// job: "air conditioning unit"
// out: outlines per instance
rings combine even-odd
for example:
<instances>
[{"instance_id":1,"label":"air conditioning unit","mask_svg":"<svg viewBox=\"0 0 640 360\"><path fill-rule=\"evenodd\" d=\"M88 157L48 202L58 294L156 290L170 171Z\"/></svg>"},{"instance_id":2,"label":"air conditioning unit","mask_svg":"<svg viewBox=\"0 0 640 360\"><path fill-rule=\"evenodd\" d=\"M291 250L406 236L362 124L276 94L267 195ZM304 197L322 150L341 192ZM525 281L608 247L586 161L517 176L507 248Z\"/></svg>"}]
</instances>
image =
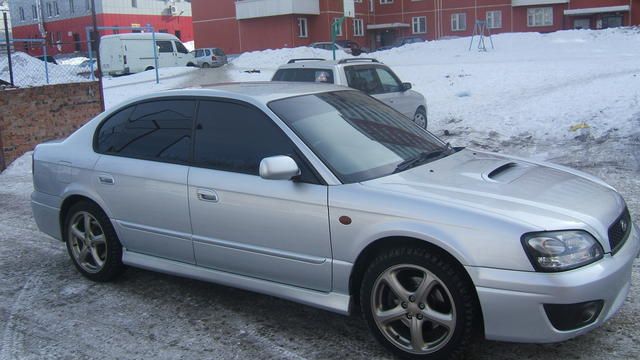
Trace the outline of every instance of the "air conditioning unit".
<instances>
[{"instance_id":1,"label":"air conditioning unit","mask_svg":"<svg viewBox=\"0 0 640 360\"><path fill-rule=\"evenodd\" d=\"M172 15L177 15L178 11L176 6L174 5L170 5L168 9L168 12Z\"/></svg>"}]
</instances>

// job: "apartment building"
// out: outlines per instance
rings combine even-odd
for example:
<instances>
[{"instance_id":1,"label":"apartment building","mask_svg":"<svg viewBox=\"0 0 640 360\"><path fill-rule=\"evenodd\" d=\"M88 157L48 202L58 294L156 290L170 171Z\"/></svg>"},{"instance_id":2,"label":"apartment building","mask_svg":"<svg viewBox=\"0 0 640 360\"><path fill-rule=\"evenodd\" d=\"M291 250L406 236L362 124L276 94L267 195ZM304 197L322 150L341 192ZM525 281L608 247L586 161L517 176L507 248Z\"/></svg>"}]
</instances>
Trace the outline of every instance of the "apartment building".
<instances>
[{"instance_id":1,"label":"apartment building","mask_svg":"<svg viewBox=\"0 0 640 360\"><path fill-rule=\"evenodd\" d=\"M92 26L92 4L95 4L97 24L102 27L136 27L150 25L154 27L155 31L174 34L184 41L193 40L191 5L190 0L11 0L9 4L11 13L14 20L12 25L13 37L17 39L34 38L45 38L49 54L62 54L87 51L87 27ZM36 54L41 54L41 48L24 43L16 43L14 48ZM101 35L111 34L119 32L132 32L131 30L108 30L100 31Z\"/></svg>"},{"instance_id":2,"label":"apartment building","mask_svg":"<svg viewBox=\"0 0 640 360\"><path fill-rule=\"evenodd\" d=\"M428 40L471 35L477 20L484 20L493 33L510 32L549 32L563 29L584 28L595 29L640 24L640 0L355 0L355 18L345 20L337 39L353 40L371 49L392 44L402 37L417 36ZM201 47L221 46L226 52L233 53L270 48L293 47L307 45L313 42L330 40L332 22L343 15L343 0L191 0L194 13L193 23L196 46Z\"/></svg>"}]
</instances>

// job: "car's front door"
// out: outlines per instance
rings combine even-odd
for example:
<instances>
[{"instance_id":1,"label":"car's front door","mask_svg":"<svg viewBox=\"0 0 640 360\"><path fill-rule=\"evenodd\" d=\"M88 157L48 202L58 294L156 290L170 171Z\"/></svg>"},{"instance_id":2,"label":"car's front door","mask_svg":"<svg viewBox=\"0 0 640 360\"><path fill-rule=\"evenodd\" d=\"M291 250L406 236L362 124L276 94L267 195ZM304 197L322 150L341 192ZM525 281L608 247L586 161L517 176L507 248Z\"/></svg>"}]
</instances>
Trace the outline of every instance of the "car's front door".
<instances>
[{"instance_id":1,"label":"car's front door","mask_svg":"<svg viewBox=\"0 0 640 360\"><path fill-rule=\"evenodd\" d=\"M191 139L196 102L192 100L154 100L129 107L113 115L101 126L95 148L101 155L94 168L94 182L96 191L109 207L111 217L122 244L127 250L188 263L194 263L187 191L188 162L192 146Z\"/></svg>"},{"instance_id":2,"label":"car's front door","mask_svg":"<svg viewBox=\"0 0 640 360\"><path fill-rule=\"evenodd\" d=\"M172 67L176 65L176 58L174 48L171 40L157 40L156 42L158 50L158 66L161 68L168 67Z\"/></svg>"},{"instance_id":3,"label":"car's front door","mask_svg":"<svg viewBox=\"0 0 640 360\"><path fill-rule=\"evenodd\" d=\"M247 104L225 100L204 100L200 102L196 119L194 165L189 172L189 195L195 256L197 265L257 278L323 291L331 290L331 252L327 200L327 186L320 184L290 140L272 120L260 110ZM264 158L277 155L288 155L295 159L302 171L301 178L296 181L284 180L265 180L258 175L259 162Z\"/></svg>"},{"instance_id":4,"label":"car's front door","mask_svg":"<svg viewBox=\"0 0 640 360\"><path fill-rule=\"evenodd\" d=\"M413 96L412 92L403 90L402 84L396 75L388 69L383 67L376 67L375 69L382 87L382 93L375 96L377 97L408 117L412 119L418 107L415 96Z\"/></svg>"},{"instance_id":5,"label":"car's front door","mask_svg":"<svg viewBox=\"0 0 640 360\"><path fill-rule=\"evenodd\" d=\"M192 57L189 53L188 49L179 41L174 41L175 49L176 62L176 66L186 66L188 63L193 61Z\"/></svg>"},{"instance_id":6,"label":"car's front door","mask_svg":"<svg viewBox=\"0 0 640 360\"><path fill-rule=\"evenodd\" d=\"M377 66L352 66L345 69L346 74L349 86L361 90L383 102L412 119L419 105L416 101L416 98L408 91L403 91L401 83L397 76L385 67Z\"/></svg>"}]
</instances>

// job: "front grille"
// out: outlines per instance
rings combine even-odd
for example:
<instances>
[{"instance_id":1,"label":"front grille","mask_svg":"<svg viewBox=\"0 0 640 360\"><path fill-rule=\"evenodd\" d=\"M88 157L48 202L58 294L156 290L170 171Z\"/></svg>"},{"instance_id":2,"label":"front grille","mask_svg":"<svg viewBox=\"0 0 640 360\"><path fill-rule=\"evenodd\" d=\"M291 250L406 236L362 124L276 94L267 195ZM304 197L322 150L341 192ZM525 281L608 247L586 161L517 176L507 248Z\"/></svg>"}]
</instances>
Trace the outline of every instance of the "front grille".
<instances>
[{"instance_id":1,"label":"front grille","mask_svg":"<svg viewBox=\"0 0 640 360\"><path fill-rule=\"evenodd\" d=\"M615 254L624 244L630 233L632 225L629 210L625 206L625 209L621 215L617 218L609 228L608 233L609 241L611 249L612 254Z\"/></svg>"}]
</instances>

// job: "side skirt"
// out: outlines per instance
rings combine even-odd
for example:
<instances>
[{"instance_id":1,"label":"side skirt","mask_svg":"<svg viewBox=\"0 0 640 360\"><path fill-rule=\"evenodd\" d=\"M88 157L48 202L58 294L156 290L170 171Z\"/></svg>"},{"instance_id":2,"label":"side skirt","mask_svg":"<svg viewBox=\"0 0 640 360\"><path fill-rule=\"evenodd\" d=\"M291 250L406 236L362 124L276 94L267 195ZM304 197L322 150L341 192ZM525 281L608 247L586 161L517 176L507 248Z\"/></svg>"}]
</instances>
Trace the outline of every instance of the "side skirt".
<instances>
[{"instance_id":1,"label":"side skirt","mask_svg":"<svg viewBox=\"0 0 640 360\"><path fill-rule=\"evenodd\" d=\"M123 248L123 263L130 266L163 273L215 283L227 286L256 292L296 302L345 315L349 315L350 296L334 292L326 293L263 280L202 267L128 251Z\"/></svg>"}]
</instances>

